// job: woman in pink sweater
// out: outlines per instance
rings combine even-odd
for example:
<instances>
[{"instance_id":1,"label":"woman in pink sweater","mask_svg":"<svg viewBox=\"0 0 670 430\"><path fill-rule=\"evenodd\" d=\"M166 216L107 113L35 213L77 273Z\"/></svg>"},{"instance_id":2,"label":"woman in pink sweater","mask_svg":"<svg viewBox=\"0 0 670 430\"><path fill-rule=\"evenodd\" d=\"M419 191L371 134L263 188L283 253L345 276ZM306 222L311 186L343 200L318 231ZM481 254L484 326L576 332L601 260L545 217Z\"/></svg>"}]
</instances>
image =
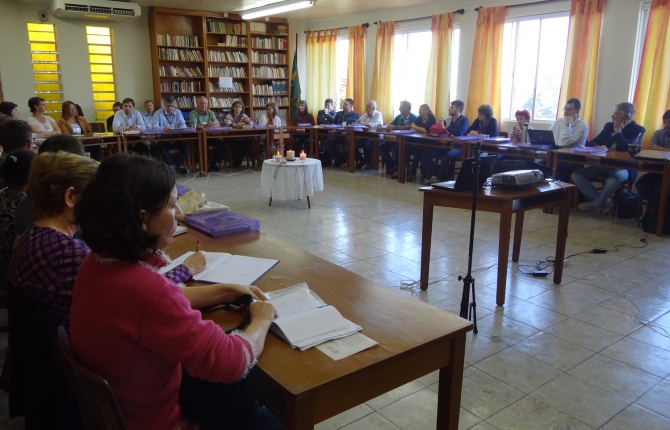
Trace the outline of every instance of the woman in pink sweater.
<instances>
[{"instance_id":1,"label":"woman in pink sweater","mask_svg":"<svg viewBox=\"0 0 670 430\"><path fill-rule=\"evenodd\" d=\"M187 428L187 419L199 421L202 428L223 424L228 428L251 428L255 406L244 383L230 384L243 378L259 358L274 312L272 305L263 301L266 297L258 288L221 284L214 295L209 287L180 288L156 271L167 263L162 251L170 243L181 212L176 203L175 171L152 159L120 153L103 161L75 209L75 217L81 226L84 239L92 251L84 260L77 276L70 314L70 334L75 358L85 367L100 375L108 381L121 407L128 429L169 429ZM197 309L236 299L246 294L258 300L249 306L251 322L245 330L228 335L212 321L204 321ZM188 398L180 398L180 386L184 383L193 386L189 379L205 380L223 388L214 390L224 401L212 409L193 397L200 394L189 391ZM184 409L184 402L192 405ZM226 409L232 413L225 417Z\"/></svg>"}]
</instances>

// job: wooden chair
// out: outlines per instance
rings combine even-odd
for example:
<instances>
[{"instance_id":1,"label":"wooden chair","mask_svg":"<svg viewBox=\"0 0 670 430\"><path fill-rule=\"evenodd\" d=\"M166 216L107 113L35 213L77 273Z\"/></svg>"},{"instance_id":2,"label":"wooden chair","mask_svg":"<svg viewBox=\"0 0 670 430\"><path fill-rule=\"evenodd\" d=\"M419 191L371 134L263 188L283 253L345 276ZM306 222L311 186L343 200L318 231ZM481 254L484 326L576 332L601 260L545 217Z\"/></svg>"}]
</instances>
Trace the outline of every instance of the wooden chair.
<instances>
[{"instance_id":1,"label":"wooden chair","mask_svg":"<svg viewBox=\"0 0 670 430\"><path fill-rule=\"evenodd\" d=\"M89 430L126 430L126 426L119 406L109 384L103 378L79 365L74 359L69 338L63 326L59 326L57 337L57 348L68 379L75 396L85 428Z\"/></svg>"},{"instance_id":2,"label":"wooden chair","mask_svg":"<svg viewBox=\"0 0 670 430\"><path fill-rule=\"evenodd\" d=\"M97 123L91 123L89 124L91 128L92 132L97 133L102 133L106 132L106 128L105 124L99 123L95 122Z\"/></svg>"}]
</instances>

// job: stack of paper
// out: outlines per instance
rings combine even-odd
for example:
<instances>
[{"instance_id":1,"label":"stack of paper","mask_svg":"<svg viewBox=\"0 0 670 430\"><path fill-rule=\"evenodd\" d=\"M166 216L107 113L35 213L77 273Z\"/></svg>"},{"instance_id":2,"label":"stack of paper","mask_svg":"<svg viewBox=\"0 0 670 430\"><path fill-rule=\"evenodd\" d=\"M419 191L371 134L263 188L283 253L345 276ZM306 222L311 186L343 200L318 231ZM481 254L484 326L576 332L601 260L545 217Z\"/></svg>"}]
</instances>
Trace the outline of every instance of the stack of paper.
<instances>
[{"instance_id":1,"label":"stack of paper","mask_svg":"<svg viewBox=\"0 0 670 430\"><path fill-rule=\"evenodd\" d=\"M203 282L251 285L259 279L280 261L276 260L236 255L232 255L227 253L209 252L206 255L206 266L203 271L193 276L194 280ZM188 252L173 260L171 264L163 267L158 272L163 274L182 263L195 252Z\"/></svg>"},{"instance_id":2,"label":"stack of paper","mask_svg":"<svg viewBox=\"0 0 670 430\"><path fill-rule=\"evenodd\" d=\"M272 325L271 330L295 349L305 350L324 342L345 337L360 331L361 327L342 317L338 310L322 301L316 294L309 289L305 282L279 291L267 294L269 298L269 302L273 304L278 314Z\"/></svg>"}]
</instances>

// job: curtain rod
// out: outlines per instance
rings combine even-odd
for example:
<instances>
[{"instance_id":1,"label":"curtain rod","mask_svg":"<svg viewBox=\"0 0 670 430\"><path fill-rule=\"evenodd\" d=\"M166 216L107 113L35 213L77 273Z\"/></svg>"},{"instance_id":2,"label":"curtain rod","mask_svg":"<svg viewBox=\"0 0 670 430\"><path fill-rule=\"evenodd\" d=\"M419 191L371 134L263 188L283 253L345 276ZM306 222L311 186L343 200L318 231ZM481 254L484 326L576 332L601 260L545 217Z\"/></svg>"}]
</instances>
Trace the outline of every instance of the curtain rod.
<instances>
[{"instance_id":1,"label":"curtain rod","mask_svg":"<svg viewBox=\"0 0 670 430\"><path fill-rule=\"evenodd\" d=\"M310 31L317 32L330 30L332 29L325 29L321 30L308 30ZM333 30L342 30L347 29L350 27L340 27ZM362 24L363 27L368 28L370 24L366 22ZM304 31L305 35L307 32L308 31Z\"/></svg>"},{"instance_id":2,"label":"curtain rod","mask_svg":"<svg viewBox=\"0 0 670 430\"><path fill-rule=\"evenodd\" d=\"M506 8L524 7L527 6L545 4L559 2L564 2L568 0L540 0L542 1L538 1L526 3L511 5L507 5ZM482 6L475 8L474 11L478 11Z\"/></svg>"},{"instance_id":3,"label":"curtain rod","mask_svg":"<svg viewBox=\"0 0 670 430\"><path fill-rule=\"evenodd\" d=\"M431 16L426 16L428 17L421 17L394 21L395 23L406 22L431 18ZM460 9L455 11L452 13L464 15L465 11L464 9ZM373 23L375 25L382 21L381 20Z\"/></svg>"}]
</instances>

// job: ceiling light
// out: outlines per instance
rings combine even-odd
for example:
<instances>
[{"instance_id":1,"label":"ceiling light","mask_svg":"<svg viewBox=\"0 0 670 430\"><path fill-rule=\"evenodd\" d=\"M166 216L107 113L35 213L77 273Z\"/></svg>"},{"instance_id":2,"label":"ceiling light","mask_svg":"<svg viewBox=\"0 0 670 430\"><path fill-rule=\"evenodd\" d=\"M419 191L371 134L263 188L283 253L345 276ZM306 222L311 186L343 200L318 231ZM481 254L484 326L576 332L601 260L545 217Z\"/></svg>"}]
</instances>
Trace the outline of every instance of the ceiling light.
<instances>
[{"instance_id":1,"label":"ceiling light","mask_svg":"<svg viewBox=\"0 0 670 430\"><path fill-rule=\"evenodd\" d=\"M246 11L241 14L242 19L248 20L291 11L310 7L317 2L314 0L296 0L292 1L284 2Z\"/></svg>"}]
</instances>

